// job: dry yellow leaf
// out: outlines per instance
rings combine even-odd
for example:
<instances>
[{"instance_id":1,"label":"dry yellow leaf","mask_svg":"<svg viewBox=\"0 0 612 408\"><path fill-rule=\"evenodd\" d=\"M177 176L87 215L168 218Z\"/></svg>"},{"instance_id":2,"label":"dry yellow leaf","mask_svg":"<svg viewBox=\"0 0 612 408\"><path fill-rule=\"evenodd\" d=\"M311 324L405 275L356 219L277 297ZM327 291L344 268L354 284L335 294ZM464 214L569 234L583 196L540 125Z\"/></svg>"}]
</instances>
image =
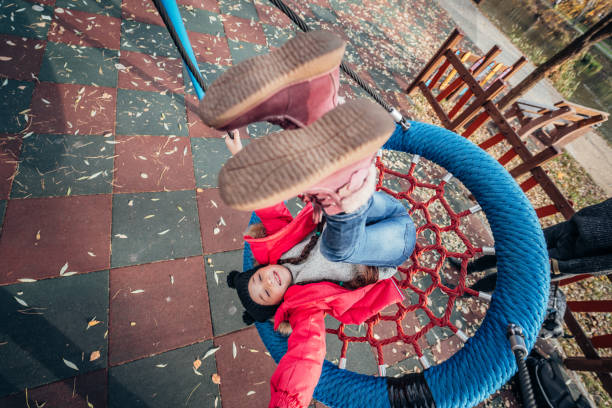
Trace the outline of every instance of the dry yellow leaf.
<instances>
[{"instance_id":1,"label":"dry yellow leaf","mask_svg":"<svg viewBox=\"0 0 612 408\"><path fill-rule=\"evenodd\" d=\"M96 350L97 351L93 351L90 356L90 360L88 361L94 361L100 358L100 351Z\"/></svg>"},{"instance_id":2,"label":"dry yellow leaf","mask_svg":"<svg viewBox=\"0 0 612 408\"><path fill-rule=\"evenodd\" d=\"M101 321L99 321L94 318L93 320L92 318L92 320L88 322L87 328L89 328L101 323Z\"/></svg>"},{"instance_id":3,"label":"dry yellow leaf","mask_svg":"<svg viewBox=\"0 0 612 408\"><path fill-rule=\"evenodd\" d=\"M196 359L193 363L193 367L197 370L201 365L202 363L200 359Z\"/></svg>"},{"instance_id":4,"label":"dry yellow leaf","mask_svg":"<svg viewBox=\"0 0 612 408\"><path fill-rule=\"evenodd\" d=\"M213 383L219 385L221 381L220 377L217 373L213 373L215 374L212 374L211 379Z\"/></svg>"},{"instance_id":5,"label":"dry yellow leaf","mask_svg":"<svg viewBox=\"0 0 612 408\"><path fill-rule=\"evenodd\" d=\"M41 238L40 231L39 229L36 235L36 240L40 240Z\"/></svg>"}]
</instances>

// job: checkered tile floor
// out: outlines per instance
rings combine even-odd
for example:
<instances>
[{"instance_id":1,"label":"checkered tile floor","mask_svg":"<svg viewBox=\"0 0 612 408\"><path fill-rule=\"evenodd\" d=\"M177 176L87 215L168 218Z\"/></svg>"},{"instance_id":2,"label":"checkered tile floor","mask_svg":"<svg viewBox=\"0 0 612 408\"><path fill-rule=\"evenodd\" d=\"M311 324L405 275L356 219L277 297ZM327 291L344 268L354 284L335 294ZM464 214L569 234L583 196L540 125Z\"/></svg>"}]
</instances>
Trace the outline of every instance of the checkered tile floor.
<instances>
[{"instance_id":1,"label":"checkered tile floor","mask_svg":"<svg viewBox=\"0 0 612 408\"><path fill-rule=\"evenodd\" d=\"M237 298L223 282L231 269L241 269L242 234L250 215L228 209L219 198L216 174L228 156L220 133L203 125L196 113L197 99L176 50L152 3L147 0L2 0L0 8L0 407L100 407L267 406L270 376L275 367L254 328L242 325ZM401 90L453 28L453 21L430 0L403 2L318 0L305 7L302 2L289 3L314 28L332 29L350 41L345 60L392 104L409 114L410 102ZM259 0L179 0L180 11L207 84L231 65L281 45L298 29L269 3ZM275 129L261 122L243 129L242 135L255 138ZM375 371L376 363L369 351L356 348L357 360ZM341 90L345 97L362 96L363 92L345 78ZM203 365L195 372L193 362L200 358ZM219 386L211 378L216 372L221 379ZM203 359L209 350L219 347L217 352Z\"/></svg>"}]
</instances>

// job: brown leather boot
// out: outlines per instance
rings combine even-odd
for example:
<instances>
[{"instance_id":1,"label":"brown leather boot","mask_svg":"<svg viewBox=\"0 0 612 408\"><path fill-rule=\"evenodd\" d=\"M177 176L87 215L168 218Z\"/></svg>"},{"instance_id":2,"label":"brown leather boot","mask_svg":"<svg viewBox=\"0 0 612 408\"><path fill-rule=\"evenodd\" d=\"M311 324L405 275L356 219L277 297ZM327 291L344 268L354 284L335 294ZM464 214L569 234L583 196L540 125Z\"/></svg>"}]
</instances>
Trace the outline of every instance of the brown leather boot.
<instances>
[{"instance_id":1,"label":"brown leather boot","mask_svg":"<svg viewBox=\"0 0 612 408\"><path fill-rule=\"evenodd\" d=\"M230 68L213 82L200 102L199 113L205 124L219 130L231 130L259 121L268 121L288 129L305 127L336 106L339 86L339 69L346 43L334 33L326 31L314 31L305 33L300 33L278 49L264 55L253 57Z\"/></svg>"}]
</instances>

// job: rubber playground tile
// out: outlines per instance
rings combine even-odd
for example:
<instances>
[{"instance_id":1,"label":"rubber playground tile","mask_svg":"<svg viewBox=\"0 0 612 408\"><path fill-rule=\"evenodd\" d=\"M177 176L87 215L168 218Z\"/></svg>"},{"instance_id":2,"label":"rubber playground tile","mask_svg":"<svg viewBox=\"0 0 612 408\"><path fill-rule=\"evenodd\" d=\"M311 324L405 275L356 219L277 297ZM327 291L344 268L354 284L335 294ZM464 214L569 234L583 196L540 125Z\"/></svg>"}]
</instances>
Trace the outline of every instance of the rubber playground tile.
<instances>
[{"instance_id":1,"label":"rubber playground tile","mask_svg":"<svg viewBox=\"0 0 612 408\"><path fill-rule=\"evenodd\" d=\"M167 135L188 136L188 130L186 124L186 116L183 96L179 94L118 89L117 102L117 118L116 133L127 135Z\"/></svg>"},{"instance_id":2,"label":"rubber playground tile","mask_svg":"<svg viewBox=\"0 0 612 408\"><path fill-rule=\"evenodd\" d=\"M119 61L118 51L100 48L83 47L52 42L48 41L38 80L49 82L95 85L114 88L117 86L117 70L115 66Z\"/></svg>"},{"instance_id":3,"label":"rubber playground tile","mask_svg":"<svg viewBox=\"0 0 612 408\"><path fill-rule=\"evenodd\" d=\"M118 88L129 89L144 91L160 92L169 91L175 93L182 93L184 90L181 77L182 73L182 63L180 59L160 57L155 57L137 52L127 51L123 50L121 53L118 77Z\"/></svg>"},{"instance_id":4,"label":"rubber playground tile","mask_svg":"<svg viewBox=\"0 0 612 408\"><path fill-rule=\"evenodd\" d=\"M246 19L253 19L256 21L258 20L258 16L257 11L254 5L251 1L247 0L218 0L219 9L222 14L235 16Z\"/></svg>"},{"instance_id":5,"label":"rubber playground tile","mask_svg":"<svg viewBox=\"0 0 612 408\"><path fill-rule=\"evenodd\" d=\"M121 0L92 1L84 0L56 0L55 7L70 10L78 10L96 14L121 18Z\"/></svg>"},{"instance_id":6,"label":"rubber playground tile","mask_svg":"<svg viewBox=\"0 0 612 408\"><path fill-rule=\"evenodd\" d=\"M49 31L48 38L50 41L61 42L71 45L87 46L92 47L114 49L119 49L120 41L120 19L112 17L75 10L66 10L59 8L55 10L55 16Z\"/></svg>"},{"instance_id":7,"label":"rubber playground tile","mask_svg":"<svg viewBox=\"0 0 612 408\"><path fill-rule=\"evenodd\" d=\"M39 40L7 35L0 35L0 44L2 56L0 59L0 77L5 77L20 80L32 80L39 71L44 50L45 42Z\"/></svg>"},{"instance_id":8,"label":"rubber playground tile","mask_svg":"<svg viewBox=\"0 0 612 408\"><path fill-rule=\"evenodd\" d=\"M225 28L225 33L227 38L234 41L241 41L267 46L266 37L259 23L252 19L246 19L229 15L223 17L224 19L223 24Z\"/></svg>"},{"instance_id":9,"label":"rubber playground tile","mask_svg":"<svg viewBox=\"0 0 612 408\"><path fill-rule=\"evenodd\" d=\"M346 369L362 374L374 375L378 373L377 362L371 346L367 343L352 342L348 345L346 357ZM336 334L326 333L326 359L334 364L339 364L342 345L342 343ZM349 336L355 336L364 337L367 327L364 325L347 325L345 328L345 334ZM325 319L326 328L337 329L339 325L339 321L328 315Z\"/></svg>"},{"instance_id":10,"label":"rubber playground tile","mask_svg":"<svg viewBox=\"0 0 612 408\"><path fill-rule=\"evenodd\" d=\"M206 87L207 88L229 67L227 66L219 65L214 63L204 62L199 62L198 65ZM182 76L185 88L185 92L193 95L196 95L191 78L188 74L187 68L183 64L182 72Z\"/></svg>"},{"instance_id":11,"label":"rubber playground tile","mask_svg":"<svg viewBox=\"0 0 612 408\"><path fill-rule=\"evenodd\" d=\"M14 0L14 1L0 3L0 34L6 34L15 36L46 40L50 21L53 14L53 8L49 6L33 3L23 0Z\"/></svg>"},{"instance_id":12,"label":"rubber playground tile","mask_svg":"<svg viewBox=\"0 0 612 408\"><path fill-rule=\"evenodd\" d=\"M208 189L197 193L197 197L203 248L205 254L241 249L243 248L243 235L251 216L250 212L239 211L231 209L225 205L220 196L218 189Z\"/></svg>"},{"instance_id":13,"label":"rubber playground tile","mask_svg":"<svg viewBox=\"0 0 612 408\"><path fill-rule=\"evenodd\" d=\"M108 271L100 271L86 274L12 285L0 287L0 322L2 342L8 342L1 347L0 353L3 363L0 369L0 375L4 380L0 385L0 395L4 396L28 388L35 387L106 367L107 353L106 333L108 320L107 316L108 304Z\"/></svg>"},{"instance_id":14,"label":"rubber playground tile","mask_svg":"<svg viewBox=\"0 0 612 408\"><path fill-rule=\"evenodd\" d=\"M189 132L190 137L195 138L222 138L226 136L227 132L219 131L204 124L199 115L198 110L199 101L195 95L186 95L186 104ZM246 127L242 127L237 130L242 139L243 144L248 143L249 136ZM202 163L206 163L203 160Z\"/></svg>"},{"instance_id":15,"label":"rubber playground tile","mask_svg":"<svg viewBox=\"0 0 612 408\"><path fill-rule=\"evenodd\" d=\"M187 32L197 61L226 66L232 64L231 56L226 37L219 37L208 34L193 32Z\"/></svg>"},{"instance_id":16,"label":"rubber playground tile","mask_svg":"<svg viewBox=\"0 0 612 408\"><path fill-rule=\"evenodd\" d=\"M92 194L111 194L113 175L112 171L114 150L113 145L105 144L106 139L96 136L39 135L35 134L23 140L18 170L14 179L10 198L19 198L61 196Z\"/></svg>"},{"instance_id":17,"label":"rubber playground tile","mask_svg":"<svg viewBox=\"0 0 612 408\"><path fill-rule=\"evenodd\" d=\"M245 328L246 326L242 319L242 315L244 310L235 290L227 286L227 277L231 270L235 270L242 271L243 259L243 250L216 253L205 257L206 275L206 279L210 304L210 310L213 327L213 332L215 337Z\"/></svg>"},{"instance_id":18,"label":"rubber playground tile","mask_svg":"<svg viewBox=\"0 0 612 408\"><path fill-rule=\"evenodd\" d=\"M325 7L317 4L310 4L310 9L314 15L314 17L320 21L328 22L332 24L338 24L338 19L335 13L331 10L329 6Z\"/></svg>"},{"instance_id":19,"label":"rubber playground tile","mask_svg":"<svg viewBox=\"0 0 612 408\"><path fill-rule=\"evenodd\" d=\"M264 23L275 26L285 28L291 27L293 23L284 13L277 8L272 6L265 2L259 0L255 0L255 5L258 15L259 19Z\"/></svg>"},{"instance_id":20,"label":"rubber playground tile","mask_svg":"<svg viewBox=\"0 0 612 408\"><path fill-rule=\"evenodd\" d=\"M131 194L115 194L113 198L112 237L112 254L111 263L112 267L118 267L179 258L200 255L202 251L196 201L194 191L180 191L158 192Z\"/></svg>"},{"instance_id":21,"label":"rubber playground tile","mask_svg":"<svg viewBox=\"0 0 612 408\"><path fill-rule=\"evenodd\" d=\"M216 372L215 355L202 359L213 346L212 341L208 340L203 342L112 368L109 370L108 387L109 395L108 408L115 408L131 407L136 408L163 408L180 406L189 407L221 407L219 395L219 387L213 383L212 377ZM200 359L201 364L195 373L195 359Z\"/></svg>"},{"instance_id":22,"label":"rubber playground tile","mask_svg":"<svg viewBox=\"0 0 612 408\"><path fill-rule=\"evenodd\" d=\"M2 225L4 220L4 216L6 207L6 200L0 200L0 233L2 230Z\"/></svg>"},{"instance_id":23,"label":"rubber playground tile","mask_svg":"<svg viewBox=\"0 0 612 408\"><path fill-rule=\"evenodd\" d=\"M375 89L385 91L401 91L401 88L394 79L392 76L387 75L383 72L376 70L368 70L369 76L373 79L377 86Z\"/></svg>"},{"instance_id":24,"label":"rubber playground tile","mask_svg":"<svg viewBox=\"0 0 612 408\"><path fill-rule=\"evenodd\" d=\"M110 270L110 301L109 364L114 366L129 361L181 347L212 337L212 331L204 269L204 262L201 256L114 269Z\"/></svg>"},{"instance_id":25,"label":"rubber playground tile","mask_svg":"<svg viewBox=\"0 0 612 408\"><path fill-rule=\"evenodd\" d=\"M438 339L436 344L431 349L433 359L432 364L439 364L445 361L453 355L458 351L464 346L464 342L460 340L457 336L452 336L445 339Z\"/></svg>"},{"instance_id":26,"label":"rubber playground tile","mask_svg":"<svg viewBox=\"0 0 612 408\"><path fill-rule=\"evenodd\" d=\"M222 166L231 156L231 155L225 144L224 140L220 138L204 138L199 137L191 139L195 178L197 187L204 189L213 188L218 186L218 174Z\"/></svg>"},{"instance_id":27,"label":"rubber playground tile","mask_svg":"<svg viewBox=\"0 0 612 408\"><path fill-rule=\"evenodd\" d=\"M180 58L180 55L170 36L166 27L159 26L155 24L148 24L136 21L122 20L121 25L121 50L135 51L155 56L166 57Z\"/></svg>"},{"instance_id":28,"label":"rubber playground tile","mask_svg":"<svg viewBox=\"0 0 612 408\"><path fill-rule=\"evenodd\" d=\"M251 326L247 329L228 334L214 339L215 345L220 348L215 355L221 380L220 389L223 408L238 408L247 406L254 407L267 407L270 400L270 379L276 368L276 364L265 347L255 327Z\"/></svg>"},{"instance_id":29,"label":"rubber playground tile","mask_svg":"<svg viewBox=\"0 0 612 408\"><path fill-rule=\"evenodd\" d=\"M31 389L27 389L27 400L25 390L4 398L0 398L0 406L7 408L23 408L26 400L26 406L35 407L47 407L88 406L87 402L96 407L105 407L107 403L107 389L106 384L107 378L106 369L89 372L88 373Z\"/></svg>"},{"instance_id":30,"label":"rubber playground tile","mask_svg":"<svg viewBox=\"0 0 612 408\"><path fill-rule=\"evenodd\" d=\"M277 48L281 46L291 38L295 37L296 33L294 29L288 28L284 28L272 25L266 24L261 24L266 38L266 43L269 48Z\"/></svg>"},{"instance_id":31,"label":"rubber playground tile","mask_svg":"<svg viewBox=\"0 0 612 408\"><path fill-rule=\"evenodd\" d=\"M179 9L182 19L187 30L194 32L216 35L224 35L224 28L222 18L218 13L198 8L181 6Z\"/></svg>"},{"instance_id":32,"label":"rubber playground tile","mask_svg":"<svg viewBox=\"0 0 612 408\"><path fill-rule=\"evenodd\" d=\"M357 50L352 44L348 43L347 42L346 46L343 60L350 64L354 65L355 66L362 66L365 64L362 60L360 55ZM352 66L351 68L356 68Z\"/></svg>"},{"instance_id":33,"label":"rubber playground tile","mask_svg":"<svg viewBox=\"0 0 612 408\"><path fill-rule=\"evenodd\" d=\"M0 133L16 133L21 131L27 126L29 117L29 110L35 83L6 79L0 81Z\"/></svg>"},{"instance_id":34,"label":"rubber playground tile","mask_svg":"<svg viewBox=\"0 0 612 408\"><path fill-rule=\"evenodd\" d=\"M191 152L191 146L188 138L159 136L116 136L115 155L114 192L119 193L195 189L195 185Z\"/></svg>"},{"instance_id":35,"label":"rubber playground tile","mask_svg":"<svg viewBox=\"0 0 612 408\"><path fill-rule=\"evenodd\" d=\"M280 126L276 125L266 122L256 122L248 125L247 130L250 137L256 138L265 136L271 133L278 132L284 130Z\"/></svg>"},{"instance_id":36,"label":"rubber playground tile","mask_svg":"<svg viewBox=\"0 0 612 408\"><path fill-rule=\"evenodd\" d=\"M31 108L32 124L29 130L41 134L78 134L103 135L114 131L116 88L99 87L73 84L59 84L47 82L42 82L37 84L32 97Z\"/></svg>"},{"instance_id":37,"label":"rubber playground tile","mask_svg":"<svg viewBox=\"0 0 612 408\"><path fill-rule=\"evenodd\" d=\"M270 51L266 46L258 44L247 42L228 40L229 49L232 57L233 64L235 65L245 60L255 56L260 55L266 54Z\"/></svg>"},{"instance_id":38,"label":"rubber playground tile","mask_svg":"<svg viewBox=\"0 0 612 408\"><path fill-rule=\"evenodd\" d=\"M110 253L111 195L89 195L57 198L45 198L8 201L0 244L0 257L3 261L3 272L0 276L0 284L14 283L21 279L41 279L60 276L64 273L71 272L85 273L109 268Z\"/></svg>"},{"instance_id":39,"label":"rubber playground tile","mask_svg":"<svg viewBox=\"0 0 612 408\"><path fill-rule=\"evenodd\" d=\"M179 0L176 2L180 5L206 10L218 13L220 12L217 1L215 0Z\"/></svg>"},{"instance_id":40,"label":"rubber playground tile","mask_svg":"<svg viewBox=\"0 0 612 408\"><path fill-rule=\"evenodd\" d=\"M21 146L21 138L14 135L2 135L0 138L0 199L8 199L11 188L13 177L17 169Z\"/></svg>"},{"instance_id":41,"label":"rubber playground tile","mask_svg":"<svg viewBox=\"0 0 612 408\"><path fill-rule=\"evenodd\" d=\"M159 14L153 2L146 0L123 0L121 7L123 20L133 20L149 24L164 26L164 23Z\"/></svg>"}]
</instances>

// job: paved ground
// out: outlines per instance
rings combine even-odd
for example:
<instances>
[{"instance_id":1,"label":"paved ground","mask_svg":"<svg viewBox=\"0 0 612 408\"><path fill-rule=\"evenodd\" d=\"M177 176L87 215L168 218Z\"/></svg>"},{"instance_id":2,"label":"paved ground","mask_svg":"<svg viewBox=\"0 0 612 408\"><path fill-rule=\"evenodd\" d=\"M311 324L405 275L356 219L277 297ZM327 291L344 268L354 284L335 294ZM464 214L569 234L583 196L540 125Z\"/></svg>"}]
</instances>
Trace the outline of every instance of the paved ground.
<instances>
[{"instance_id":1,"label":"paved ground","mask_svg":"<svg viewBox=\"0 0 612 408\"><path fill-rule=\"evenodd\" d=\"M205 127L194 113L197 102L171 40L149 1L13 0L0 5L0 407L78 407L266 406L269 396L268 380L275 367L254 328L243 326L236 296L225 284L226 272L241 268L244 229L250 214L228 210L218 196L216 174L228 156L220 133ZM455 25L446 12L427 0L400 2L318 0L305 7L298 2L292 3L313 27L331 28L350 41L345 60L389 102L409 114L411 107L402 89L419 70ZM206 81L210 82L229 66L283 44L296 30L287 18L261 0L180 0L181 12ZM462 345L447 333L433 330L419 340L432 362L442 361ZM419 366L412 350L392 344L385 349L390 374ZM377 372L376 359L369 346L358 344L350 347L348 368L371 374ZM467 322L483 315L484 305L468 301L451 318ZM490 244L477 218L465 229L477 237L478 245ZM257 123L242 132L250 137L260 137L275 128ZM341 91L345 97L363 96L363 92L343 77ZM328 335L330 360L338 359L339 342ZM410 329L425 325L422 316L411 316ZM445 298L431 296L432 308ZM216 372L221 378L220 386L211 380ZM435 170L436 184L444 173ZM462 197L460 189L453 187L454 196Z\"/></svg>"},{"instance_id":2,"label":"paved ground","mask_svg":"<svg viewBox=\"0 0 612 408\"><path fill-rule=\"evenodd\" d=\"M473 43L483 50L488 50L495 44L499 45L503 52L498 56L499 61L510 65L522 55L506 36L497 29L479 10L471 0L437 0L438 4L448 12L459 27ZM612 149L603 138L593 132L589 132L582 137L567 145L566 149L588 172L596 183L603 188L607 195L612 195ZM523 96L529 100L550 105L564 98L555 90L548 80L543 80ZM535 68L534 64L529 63L508 81L511 85L519 82Z\"/></svg>"}]
</instances>

